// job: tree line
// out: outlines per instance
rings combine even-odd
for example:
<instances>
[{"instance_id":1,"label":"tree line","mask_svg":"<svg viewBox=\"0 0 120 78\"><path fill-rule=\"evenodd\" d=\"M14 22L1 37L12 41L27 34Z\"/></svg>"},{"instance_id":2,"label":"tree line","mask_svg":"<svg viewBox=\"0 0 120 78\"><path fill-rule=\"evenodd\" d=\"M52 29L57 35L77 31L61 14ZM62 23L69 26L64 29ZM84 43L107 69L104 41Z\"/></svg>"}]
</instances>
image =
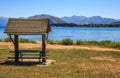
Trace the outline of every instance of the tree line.
<instances>
[{"instance_id":1,"label":"tree line","mask_svg":"<svg viewBox=\"0 0 120 78\"><path fill-rule=\"evenodd\" d=\"M51 26L56 27L120 27L120 24L81 24L69 23L59 23L55 24L51 24Z\"/></svg>"}]
</instances>

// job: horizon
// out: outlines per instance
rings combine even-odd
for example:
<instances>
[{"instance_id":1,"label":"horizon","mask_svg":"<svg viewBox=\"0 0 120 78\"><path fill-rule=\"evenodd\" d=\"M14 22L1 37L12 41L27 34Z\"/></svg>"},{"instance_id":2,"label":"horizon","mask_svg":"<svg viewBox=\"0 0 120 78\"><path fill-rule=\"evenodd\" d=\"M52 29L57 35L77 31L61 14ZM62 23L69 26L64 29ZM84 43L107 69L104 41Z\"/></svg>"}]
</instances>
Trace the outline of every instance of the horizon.
<instances>
[{"instance_id":1,"label":"horizon","mask_svg":"<svg viewBox=\"0 0 120 78\"><path fill-rule=\"evenodd\" d=\"M76 16L82 16L89 17L96 16L100 16L104 18L120 19L120 15L119 17L120 12L119 10L120 4L119 6L120 0L108 0L110 1L104 0L99 0L101 1L95 0L90 0L92 1L84 0L85 1L81 0L73 0L75 1L71 0L59 0L61 1L54 0L50 1L52 0L46 0L42 1L38 0L18 0L20 1L16 0L0 0L0 4L1 8L0 6L1 13L0 11L0 16L8 18L11 17L17 18L19 17L23 17L28 18L26 17L37 15L46 14L54 16L60 17L60 18L65 16L70 17L75 15Z\"/></svg>"},{"instance_id":2,"label":"horizon","mask_svg":"<svg viewBox=\"0 0 120 78\"><path fill-rule=\"evenodd\" d=\"M80 15L62 16L62 17L54 16L55 15L45 14L46 15L54 16L54 17L63 18L63 17L73 17L73 16L79 16ZM4 17L4 16L0 16L0 17L2 17L2 18L27 18L30 17L29 15L28 17ZM102 18L109 18L110 19L120 20L120 19L116 19L117 18L103 17L103 16L100 16L100 17L102 17ZM90 17L97 17L97 16L90 16L90 17L87 17L87 16L82 16L82 17L87 17L87 18L90 18ZM42 14L37 14L37 15L42 15ZM31 15L31 16L35 16L35 15ZM99 17L99 16L98 16Z\"/></svg>"}]
</instances>

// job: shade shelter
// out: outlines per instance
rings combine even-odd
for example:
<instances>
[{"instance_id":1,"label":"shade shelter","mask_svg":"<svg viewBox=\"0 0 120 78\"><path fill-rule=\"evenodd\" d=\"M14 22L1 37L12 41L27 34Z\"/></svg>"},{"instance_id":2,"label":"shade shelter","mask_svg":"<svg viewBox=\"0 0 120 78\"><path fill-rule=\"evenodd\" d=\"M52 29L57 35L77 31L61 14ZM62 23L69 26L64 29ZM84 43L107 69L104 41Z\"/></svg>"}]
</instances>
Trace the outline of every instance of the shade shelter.
<instances>
[{"instance_id":1,"label":"shade shelter","mask_svg":"<svg viewBox=\"0 0 120 78\"><path fill-rule=\"evenodd\" d=\"M19 35L42 35L42 51L41 49L42 57L42 62L46 62L46 34L50 32L51 30L51 28L49 24L49 19L47 18L41 18L37 19L33 18L28 18L24 19L18 18L10 18L7 24L7 26L4 33L7 33L10 37L12 40L11 36L12 35L14 35L14 41L13 39L12 41L14 45L14 52L15 62L18 62L19 60L19 54L21 50L19 50L19 41L18 43L19 39Z\"/></svg>"}]
</instances>

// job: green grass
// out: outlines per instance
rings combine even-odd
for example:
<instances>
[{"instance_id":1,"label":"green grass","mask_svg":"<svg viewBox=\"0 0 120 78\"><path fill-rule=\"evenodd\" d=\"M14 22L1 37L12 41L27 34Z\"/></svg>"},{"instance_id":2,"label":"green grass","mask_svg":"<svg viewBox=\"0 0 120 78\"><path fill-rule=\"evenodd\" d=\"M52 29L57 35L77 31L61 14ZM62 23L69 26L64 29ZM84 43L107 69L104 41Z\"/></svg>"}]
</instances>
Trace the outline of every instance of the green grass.
<instances>
[{"instance_id":1,"label":"green grass","mask_svg":"<svg viewBox=\"0 0 120 78\"><path fill-rule=\"evenodd\" d=\"M68 38L64 39L60 41L52 40L47 40L47 43L50 44L55 45L53 44L67 45L81 45L94 46L106 47L111 48L120 49L120 42L115 42L107 40L99 41L85 41L81 40L73 41L72 39ZM20 43L35 43L37 42L32 40L21 38L19 40ZM6 39L1 40L3 39L0 39L0 43L2 41L7 42L11 42L11 39L9 38L4 38Z\"/></svg>"},{"instance_id":2,"label":"green grass","mask_svg":"<svg viewBox=\"0 0 120 78\"><path fill-rule=\"evenodd\" d=\"M66 38L60 41L52 40L51 39L47 40L47 43L50 44L54 45L54 44L67 45L74 45L74 41L73 40L69 38Z\"/></svg>"},{"instance_id":3,"label":"green grass","mask_svg":"<svg viewBox=\"0 0 120 78\"><path fill-rule=\"evenodd\" d=\"M108 40L98 41L85 41L77 40L76 43L76 45L86 45L99 46L104 47L113 48L120 49L120 42L113 42Z\"/></svg>"},{"instance_id":4,"label":"green grass","mask_svg":"<svg viewBox=\"0 0 120 78\"><path fill-rule=\"evenodd\" d=\"M19 42L22 43L37 43L35 41L27 39L21 38L20 38Z\"/></svg>"},{"instance_id":5,"label":"green grass","mask_svg":"<svg viewBox=\"0 0 120 78\"><path fill-rule=\"evenodd\" d=\"M72 39L68 38L64 39L61 41L62 46L63 45L74 45L74 41Z\"/></svg>"},{"instance_id":6,"label":"green grass","mask_svg":"<svg viewBox=\"0 0 120 78\"><path fill-rule=\"evenodd\" d=\"M53 59L56 60L56 63L52 64L49 66L44 67L30 66L24 66L6 65L0 65L0 78L120 78L120 70L119 65L120 67L120 52L103 52L99 51L83 50L76 50L74 49L70 50L64 49L62 50L49 50L48 55L49 55L49 59ZM7 46L5 50L0 50L0 61L4 61L7 60L8 52ZM90 59L93 57L97 57L106 58L102 60L96 59ZM111 59L113 60L115 61L111 61Z\"/></svg>"},{"instance_id":7,"label":"green grass","mask_svg":"<svg viewBox=\"0 0 120 78\"><path fill-rule=\"evenodd\" d=\"M19 41L21 43L37 43L35 41L23 38L20 38ZM11 40L8 36L8 38L6 38L0 41L8 42L11 42ZM13 38L13 40L14 40L14 39Z\"/></svg>"},{"instance_id":8,"label":"green grass","mask_svg":"<svg viewBox=\"0 0 120 78\"><path fill-rule=\"evenodd\" d=\"M47 43L52 44L52 45L57 44L57 41L53 40L49 40L51 39L47 40Z\"/></svg>"},{"instance_id":9,"label":"green grass","mask_svg":"<svg viewBox=\"0 0 120 78\"><path fill-rule=\"evenodd\" d=\"M81 45L94 46L106 47L111 48L120 49L120 42L115 42L107 40L99 41L86 41L80 40L74 41L71 39L67 38L60 41L50 40L47 41L49 45L50 44L54 44L67 45Z\"/></svg>"},{"instance_id":10,"label":"green grass","mask_svg":"<svg viewBox=\"0 0 120 78\"><path fill-rule=\"evenodd\" d=\"M3 39L4 42L11 42L11 40L8 36L7 38Z\"/></svg>"},{"instance_id":11,"label":"green grass","mask_svg":"<svg viewBox=\"0 0 120 78\"><path fill-rule=\"evenodd\" d=\"M0 43L2 40L3 39L0 39Z\"/></svg>"}]
</instances>

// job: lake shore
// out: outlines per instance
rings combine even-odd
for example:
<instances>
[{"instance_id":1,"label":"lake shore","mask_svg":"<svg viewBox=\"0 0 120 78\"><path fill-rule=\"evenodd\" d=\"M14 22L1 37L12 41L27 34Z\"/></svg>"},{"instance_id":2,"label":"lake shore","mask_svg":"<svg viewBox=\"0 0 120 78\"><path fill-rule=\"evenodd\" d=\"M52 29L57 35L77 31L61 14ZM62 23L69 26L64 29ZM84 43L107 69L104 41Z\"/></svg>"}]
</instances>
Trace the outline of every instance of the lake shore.
<instances>
[{"instance_id":1,"label":"lake shore","mask_svg":"<svg viewBox=\"0 0 120 78\"><path fill-rule=\"evenodd\" d=\"M47 49L78 49L76 50L82 49L87 50L100 51L111 51L120 52L120 50L116 49L103 47L93 46L89 46L85 45L87 46L81 45L68 45L70 46L62 45L56 45L58 44L55 45L47 44ZM19 46L20 44L20 49L31 49L36 48L37 49L41 48L41 44L42 46L41 42L36 42L38 43L20 43ZM12 50L14 49L14 44L13 46L12 42L0 42L0 49L7 49L5 48Z\"/></svg>"}]
</instances>

